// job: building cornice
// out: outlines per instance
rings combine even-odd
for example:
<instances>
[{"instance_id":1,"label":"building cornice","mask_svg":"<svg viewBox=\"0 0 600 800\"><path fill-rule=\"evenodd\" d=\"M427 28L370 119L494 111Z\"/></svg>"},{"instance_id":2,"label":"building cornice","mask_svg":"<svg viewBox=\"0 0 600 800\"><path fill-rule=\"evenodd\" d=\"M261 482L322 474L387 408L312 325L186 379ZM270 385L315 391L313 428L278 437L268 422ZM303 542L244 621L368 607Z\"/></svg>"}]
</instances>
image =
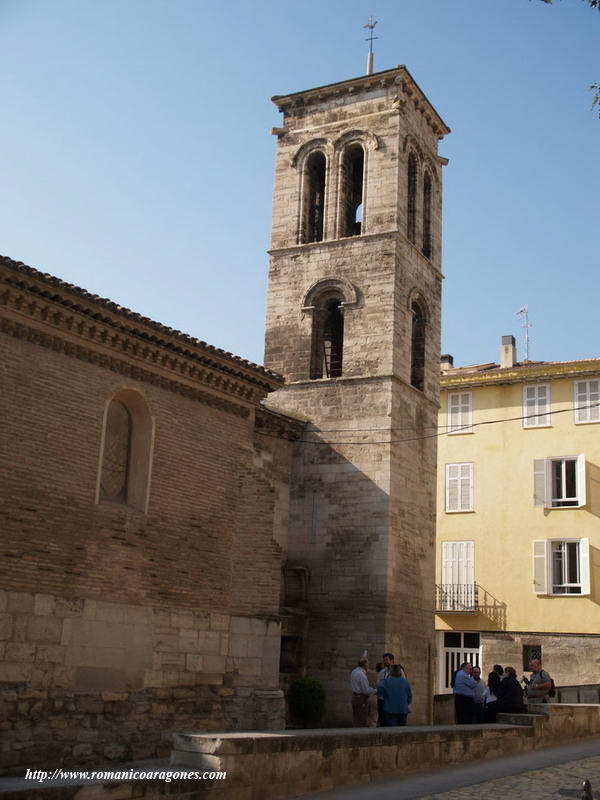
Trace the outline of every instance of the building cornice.
<instances>
[{"instance_id":1,"label":"building cornice","mask_svg":"<svg viewBox=\"0 0 600 800\"><path fill-rule=\"evenodd\" d=\"M283 377L268 369L215 347L175 329L163 325L106 299L90 293L83 289L4 256L0 256L0 295L3 299L0 304L19 305L19 311L52 324L53 311L60 309L67 315L76 314L80 320L86 318L92 320L96 330L103 327L119 332L130 339L136 339L145 344L167 349L177 354L177 358L189 359L202 364L208 369L224 373L232 378L254 384L267 392L277 389L283 382Z\"/></svg>"},{"instance_id":2,"label":"building cornice","mask_svg":"<svg viewBox=\"0 0 600 800\"><path fill-rule=\"evenodd\" d=\"M300 440L307 426L307 422L265 405L261 404L256 410L255 423L255 429L257 433L277 438L286 439L290 441L296 441Z\"/></svg>"},{"instance_id":3,"label":"building cornice","mask_svg":"<svg viewBox=\"0 0 600 800\"><path fill-rule=\"evenodd\" d=\"M272 248L267 251L268 255L275 257L282 255L309 253L321 250L327 250L352 246L359 246L363 243L375 240L390 240L410 247L439 281L443 280L444 276L440 269L415 246L404 234L396 230L366 233L355 236L323 240L318 242L302 243L281 247Z\"/></svg>"},{"instance_id":4,"label":"building cornice","mask_svg":"<svg viewBox=\"0 0 600 800\"><path fill-rule=\"evenodd\" d=\"M411 102L417 111L421 111L427 123L439 139L450 132L450 128L444 122L405 66L399 65L391 69L298 92L282 96L276 95L271 98L280 111L292 116L302 111L304 107L345 95L354 95L375 88L383 88L395 86L402 98L398 105L400 110L403 103Z\"/></svg>"},{"instance_id":5,"label":"building cornice","mask_svg":"<svg viewBox=\"0 0 600 800\"><path fill-rule=\"evenodd\" d=\"M103 367L141 381L147 382L242 416L248 416L248 407L254 406L271 391L283 385L283 378L268 370L249 366L249 362L239 364L232 358L217 357L199 344L195 347L192 338L176 332L171 336L164 335L159 324L151 325L142 319L134 325L136 315L109 311L106 306L110 301L97 303L82 289L83 299L76 293L62 290L42 279L10 264L3 257L0 261L0 312L2 332Z\"/></svg>"},{"instance_id":6,"label":"building cornice","mask_svg":"<svg viewBox=\"0 0 600 800\"><path fill-rule=\"evenodd\" d=\"M186 397L242 418L249 418L250 410L247 406L238 404L188 385L181 381L171 380L156 372L144 369L121 359L111 356L56 335L51 334L11 319L0 317L0 332L7 335L47 348L53 351L109 370L132 380L144 382Z\"/></svg>"},{"instance_id":7,"label":"building cornice","mask_svg":"<svg viewBox=\"0 0 600 800\"><path fill-rule=\"evenodd\" d=\"M529 366L521 365L516 368L509 368L474 374L467 374L452 376L448 375L440 377L440 390L445 390L459 387L464 388L481 386L523 383L528 383L533 381L552 380L600 374L600 358L574 362L538 364Z\"/></svg>"}]
</instances>

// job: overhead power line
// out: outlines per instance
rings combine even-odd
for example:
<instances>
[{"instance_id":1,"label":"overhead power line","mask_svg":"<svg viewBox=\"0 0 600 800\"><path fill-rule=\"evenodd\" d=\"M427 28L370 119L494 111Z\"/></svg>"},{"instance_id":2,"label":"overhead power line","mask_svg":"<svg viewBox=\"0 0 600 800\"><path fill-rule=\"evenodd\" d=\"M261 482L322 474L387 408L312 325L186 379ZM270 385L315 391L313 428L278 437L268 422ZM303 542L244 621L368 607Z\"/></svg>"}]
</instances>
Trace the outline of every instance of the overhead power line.
<instances>
[{"instance_id":1,"label":"overhead power line","mask_svg":"<svg viewBox=\"0 0 600 800\"><path fill-rule=\"evenodd\" d=\"M599 407L600 403L594 403L589 405L575 406L555 411L524 415L508 418L481 421L456 428L451 431L446 430L439 432L408 438L366 442L346 441L308 440L301 439L294 442L299 444L329 446L341 445L360 446L384 445L405 443L434 438L456 433L462 430L469 430L475 427L523 420L565 413L570 413L574 411ZM285 437L258 431L261 435L271 438L281 439ZM383 430L381 429L355 429L357 433L372 430ZM308 433L319 434L323 431L310 431ZM351 433L351 431L340 431L339 432Z\"/></svg>"}]
</instances>

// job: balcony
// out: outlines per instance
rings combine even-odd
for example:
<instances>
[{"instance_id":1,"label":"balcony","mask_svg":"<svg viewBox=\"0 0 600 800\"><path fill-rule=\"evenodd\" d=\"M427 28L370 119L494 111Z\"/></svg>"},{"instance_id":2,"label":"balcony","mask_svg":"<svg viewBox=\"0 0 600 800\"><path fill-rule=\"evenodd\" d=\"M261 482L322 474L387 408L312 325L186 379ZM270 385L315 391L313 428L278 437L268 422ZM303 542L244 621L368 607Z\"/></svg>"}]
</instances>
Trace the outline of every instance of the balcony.
<instances>
[{"instance_id":1,"label":"balcony","mask_svg":"<svg viewBox=\"0 0 600 800\"><path fill-rule=\"evenodd\" d=\"M436 584L436 613L475 614L480 612L478 592L478 586L475 582L468 584Z\"/></svg>"}]
</instances>

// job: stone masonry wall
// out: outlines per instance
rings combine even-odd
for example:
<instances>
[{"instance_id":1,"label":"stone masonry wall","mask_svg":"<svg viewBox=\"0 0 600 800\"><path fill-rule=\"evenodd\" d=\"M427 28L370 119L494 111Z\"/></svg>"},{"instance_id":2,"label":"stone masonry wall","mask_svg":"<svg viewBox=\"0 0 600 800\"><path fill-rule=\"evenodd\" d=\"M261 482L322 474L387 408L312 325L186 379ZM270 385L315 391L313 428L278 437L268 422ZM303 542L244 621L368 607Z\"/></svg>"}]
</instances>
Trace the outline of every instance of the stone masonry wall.
<instances>
[{"instance_id":1,"label":"stone masonry wall","mask_svg":"<svg viewBox=\"0 0 600 800\"><path fill-rule=\"evenodd\" d=\"M284 111L284 126L278 130L265 358L266 365L284 375L288 384L270 396L269 404L310 419L304 442L295 447L287 557L306 566L308 573L307 671L325 680L329 693L327 723L348 724L351 719L348 673L366 648L373 666L385 650L392 650L407 668L416 694L412 722L426 722L429 646L433 641L433 619L435 484L440 334L441 166L436 142L445 131L404 69L398 69L274 100ZM313 323L312 286L336 284L343 300L343 361L341 378L309 380ZM299 245L303 158L312 149L318 148L327 159L324 241ZM359 236L340 238L340 210L343 206L338 170L346 142L361 141L365 157L362 228ZM420 303L426 320L424 392L411 387L412 302ZM416 242L407 240L407 164L410 150L418 157ZM423 179L425 168L432 174L433 258L423 257Z\"/></svg>"},{"instance_id":2,"label":"stone masonry wall","mask_svg":"<svg viewBox=\"0 0 600 800\"><path fill-rule=\"evenodd\" d=\"M63 598L45 594L0 591L1 628L0 633L0 768L23 766L166 756L170 750L172 733L182 729L230 730L236 728L278 729L283 725L276 673L279 650L279 622L189 610L137 606L79 598Z\"/></svg>"},{"instance_id":3,"label":"stone masonry wall","mask_svg":"<svg viewBox=\"0 0 600 800\"><path fill-rule=\"evenodd\" d=\"M308 569L308 629L304 647L306 671L324 681L328 692L325 724L351 724L348 675L366 648L375 664L385 647L385 605L389 503L389 448L376 446L295 444L288 545L283 557ZM278 407L302 408L307 415L318 417L320 427L327 429L348 427L341 439L360 442L364 437L354 431L348 419L361 418L361 427L380 427L385 424L391 403L390 383L385 380L357 381L340 379L336 382L298 385L276 393ZM304 438L311 442L327 442L331 434L306 433ZM348 416L342 419L338 414L342 404Z\"/></svg>"},{"instance_id":4,"label":"stone masonry wall","mask_svg":"<svg viewBox=\"0 0 600 800\"><path fill-rule=\"evenodd\" d=\"M543 666L551 675L557 686L568 686L596 684L600 682L600 635L553 634L530 632L509 632L485 632L481 634L482 654L485 669L490 669L495 663L514 666L519 676L523 673L523 646L541 646Z\"/></svg>"}]
</instances>

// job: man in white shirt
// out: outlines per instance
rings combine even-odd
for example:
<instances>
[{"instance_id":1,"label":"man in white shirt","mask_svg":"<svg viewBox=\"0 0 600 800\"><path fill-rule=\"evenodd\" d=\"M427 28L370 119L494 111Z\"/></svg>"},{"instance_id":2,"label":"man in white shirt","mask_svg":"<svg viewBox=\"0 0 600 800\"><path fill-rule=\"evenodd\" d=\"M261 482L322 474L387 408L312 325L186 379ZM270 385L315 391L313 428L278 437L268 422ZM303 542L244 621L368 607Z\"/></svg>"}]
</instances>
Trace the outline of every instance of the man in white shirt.
<instances>
[{"instance_id":1,"label":"man in white shirt","mask_svg":"<svg viewBox=\"0 0 600 800\"><path fill-rule=\"evenodd\" d=\"M370 687L366 672L369 667L368 659L364 657L358 660L358 665L351 673L350 679L352 694L352 700L353 722L354 727L367 727L368 723L368 699L369 695L377 693L377 689Z\"/></svg>"}]
</instances>

